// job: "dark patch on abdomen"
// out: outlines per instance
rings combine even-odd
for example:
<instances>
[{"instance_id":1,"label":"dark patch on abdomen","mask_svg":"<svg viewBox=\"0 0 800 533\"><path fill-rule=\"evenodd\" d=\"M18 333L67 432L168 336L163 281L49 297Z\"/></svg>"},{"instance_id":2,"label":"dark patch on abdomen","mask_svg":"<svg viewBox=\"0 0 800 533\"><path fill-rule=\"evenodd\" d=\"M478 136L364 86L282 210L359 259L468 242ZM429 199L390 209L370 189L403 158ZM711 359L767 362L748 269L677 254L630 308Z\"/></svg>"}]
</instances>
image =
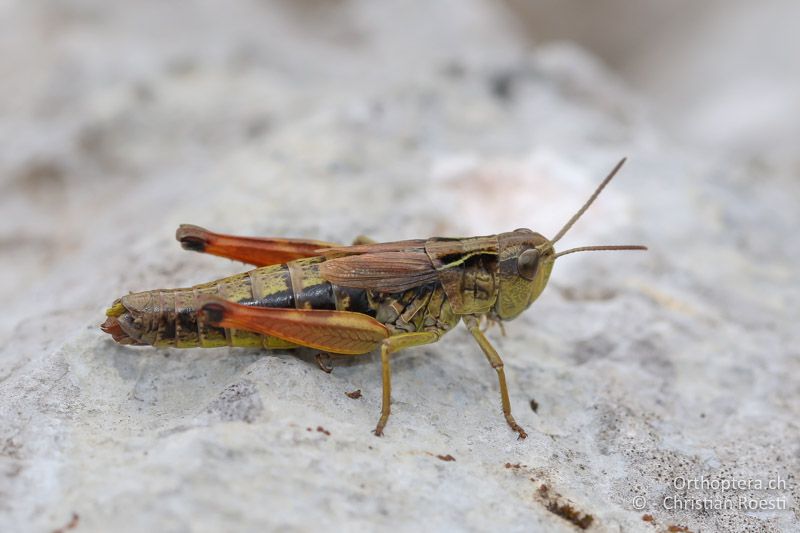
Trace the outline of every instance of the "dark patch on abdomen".
<instances>
[{"instance_id":1,"label":"dark patch on abdomen","mask_svg":"<svg viewBox=\"0 0 800 533\"><path fill-rule=\"evenodd\" d=\"M308 303L311 309L326 310L336 310L331 283L324 283L304 288L298 295L298 299L302 304L296 308L302 309L307 308L304 304ZM296 307L296 302L292 291L281 291L263 297L259 299L247 299L239 301L240 304L258 307L283 308L292 309Z\"/></svg>"},{"instance_id":2,"label":"dark patch on abdomen","mask_svg":"<svg viewBox=\"0 0 800 533\"><path fill-rule=\"evenodd\" d=\"M331 284L327 282L322 283L305 287L299 292L297 297L298 303L297 307L300 309L308 308L322 310L335 310L336 308Z\"/></svg>"},{"instance_id":3,"label":"dark patch on abdomen","mask_svg":"<svg viewBox=\"0 0 800 533\"><path fill-rule=\"evenodd\" d=\"M164 312L160 320L161 324L160 328L161 335L163 340L176 340L176 321L169 318L168 312Z\"/></svg>"},{"instance_id":4,"label":"dark patch on abdomen","mask_svg":"<svg viewBox=\"0 0 800 533\"><path fill-rule=\"evenodd\" d=\"M368 315L374 318L376 315L376 310L370 304L368 296L368 291L364 289L344 287L336 285L332 285L337 304L337 309L343 311L348 311L360 313Z\"/></svg>"},{"instance_id":5,"label":"dark patch on abdomen","mask_svg":"<svg viewBox=\"0 0 800 533\"><path fill-rule=\"evenodd\" d=\"M177 314L176 321L179 325L181 332L188 338L182 340L193 340L198 339L197 330L197 315L194 309L190 308L178 309Z\"/></svg>"},{"instance_id":6,"label":"dark patch on abdomen","mask_svg":"<svg viewBox=\"0 0 800 533\"><path fill-rule=\"evenodd\" d=\"M281 308L295 308L295 302L293 292L288 290L267 295L259 299L246 299L239 302L241 304L260 307Z\"/></svg>"}]
</instances>

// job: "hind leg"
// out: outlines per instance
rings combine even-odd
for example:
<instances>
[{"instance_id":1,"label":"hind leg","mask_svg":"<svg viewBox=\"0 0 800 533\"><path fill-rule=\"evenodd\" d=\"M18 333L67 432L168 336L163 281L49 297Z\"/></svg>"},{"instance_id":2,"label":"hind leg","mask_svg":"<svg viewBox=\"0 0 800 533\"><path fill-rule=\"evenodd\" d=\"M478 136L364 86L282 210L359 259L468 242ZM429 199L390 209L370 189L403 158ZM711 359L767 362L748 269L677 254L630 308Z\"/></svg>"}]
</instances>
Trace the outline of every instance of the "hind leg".
<instances>
[{"instance_id":1,"label":"hind leg","mask_svg":"<svg viewBox=\"0 0 800 533\"><path fill-rule=\"evenodd\" d=\"M214 233L198 226L183 224L177 229L176 238L184 249L218 256L251 264L259 267L282 263L301 258L317 256L320 249L339 247L338 244L321 241L300 239L245 237ZM374 240L362 235L353 240L353 245L368 244L374 244Z\"/></svg>"},{"instance_id":2,"label":"hind leg","mask_svg":"<svg viewBox=\"0 0 800 533\"><path fill-rule=\"evenodd\" d=\"M319 249L339 246L336 244L322 241L298 239L245 237L214 233L198 226L184 224L179 227L176 233L176 238L186 250L202 252L248 263L259 267L284 263L297 259L316 256Z\"/></svg>"}]
</instances>

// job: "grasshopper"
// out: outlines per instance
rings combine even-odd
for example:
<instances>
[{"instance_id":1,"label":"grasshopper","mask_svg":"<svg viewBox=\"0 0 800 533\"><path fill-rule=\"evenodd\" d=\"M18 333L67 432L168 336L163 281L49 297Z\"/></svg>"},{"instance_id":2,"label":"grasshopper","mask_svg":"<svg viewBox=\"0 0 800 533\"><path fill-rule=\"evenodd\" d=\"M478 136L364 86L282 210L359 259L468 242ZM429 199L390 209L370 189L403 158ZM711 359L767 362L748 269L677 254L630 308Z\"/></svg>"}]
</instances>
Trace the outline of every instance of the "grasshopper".
<instances>
[{"instance_id":1,"label":"grasshopper","mask_svg":"<svg viewBox=\"0 0 800 533\"><path fill-rule=\"evenodd\" d=\"M193 225L181 225L175 234L184 249L238 260L257 266L254 270L192 287L131 293L116 300L106 312L107 318L101 328L120 344L183 348L229 346L280 349L307 347L335 354L358 355L380 348L382 371L382 409L374 434L381 436L390 414L391 392L390 356L401 349L434 343L462 320L498 375L503 416L521 440L527 436L512 415L503 362L480 328L483 320L500 323L517 317L537 299L547 284L556 258L572 253L597 250L647 250L643 245L584 246L556 253L554 246L584 213L625 163L622 159L552 240L525 228L495 235L464 238L433 238L377 243L361 237L349 246L311 240L243 237L218 234Z\"/></svg>"}]
</instances>

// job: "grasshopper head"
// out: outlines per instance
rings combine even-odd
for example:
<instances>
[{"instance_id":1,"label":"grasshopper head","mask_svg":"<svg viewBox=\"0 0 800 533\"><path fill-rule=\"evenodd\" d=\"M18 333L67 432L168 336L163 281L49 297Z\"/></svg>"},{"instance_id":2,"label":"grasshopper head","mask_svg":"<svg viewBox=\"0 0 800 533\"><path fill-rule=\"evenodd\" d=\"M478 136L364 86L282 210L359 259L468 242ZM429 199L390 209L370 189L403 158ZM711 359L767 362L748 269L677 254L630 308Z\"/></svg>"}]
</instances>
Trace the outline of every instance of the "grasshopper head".
<instances>
[{"instance_id":1,"label":"grasshopper head","mask_svg":"<svg viewBox=\"0 0 800 533\"><path fill-rule=\"evenodd\" d=\"M494 310L500 319L507 320L514 318L526 309L544 290L552 270L555 256L552 242L540 234L524 228L498 235L499 243L499 269L498 273L499 291Z\"/></svg>"},{"instance_id":2,"label":"grasshopper head","mask_svg":"<svg viewBox=\"0 0 800 533\"><path fill-rule=\"evenodd\" d=\"M514 318L526 309L537 299L544 289L549 279L556 258L568 254L576 252L602 250L646 250L646 246L634 245L609 245L578 247L555 253L554 244L562 238L593 202L626 161L622 159L597 188L587 201L560 230L553 239L549 240L540 234L524 228L499 235L499 293L493 310L499 319L506 320Z\"/></svg>"}]
</instances>

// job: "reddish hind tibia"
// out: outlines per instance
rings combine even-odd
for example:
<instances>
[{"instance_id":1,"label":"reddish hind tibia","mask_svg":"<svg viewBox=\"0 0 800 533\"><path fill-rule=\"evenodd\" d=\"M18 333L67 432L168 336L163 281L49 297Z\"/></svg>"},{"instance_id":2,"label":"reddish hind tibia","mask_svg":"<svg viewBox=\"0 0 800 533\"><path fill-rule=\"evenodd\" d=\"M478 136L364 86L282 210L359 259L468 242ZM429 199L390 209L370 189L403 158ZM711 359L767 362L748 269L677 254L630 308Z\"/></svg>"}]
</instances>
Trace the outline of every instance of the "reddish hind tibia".
<instances>
[{"instance_id":1,"label":"reddish hind tibia","mask_svg":"<svg viewBox=\"0 0 800 533\"><path fill-rule=\"evenodd\" d=\"M317 250L324 248L329 248L337 245L321 241L297 239L262 238L234 236L215 233L194 225L182 224L176 232L176 238L186 250L202 252L248 263L257 266L265 266L283 263L297 259L318 255Z\"/></svg>"}]
</instances>

